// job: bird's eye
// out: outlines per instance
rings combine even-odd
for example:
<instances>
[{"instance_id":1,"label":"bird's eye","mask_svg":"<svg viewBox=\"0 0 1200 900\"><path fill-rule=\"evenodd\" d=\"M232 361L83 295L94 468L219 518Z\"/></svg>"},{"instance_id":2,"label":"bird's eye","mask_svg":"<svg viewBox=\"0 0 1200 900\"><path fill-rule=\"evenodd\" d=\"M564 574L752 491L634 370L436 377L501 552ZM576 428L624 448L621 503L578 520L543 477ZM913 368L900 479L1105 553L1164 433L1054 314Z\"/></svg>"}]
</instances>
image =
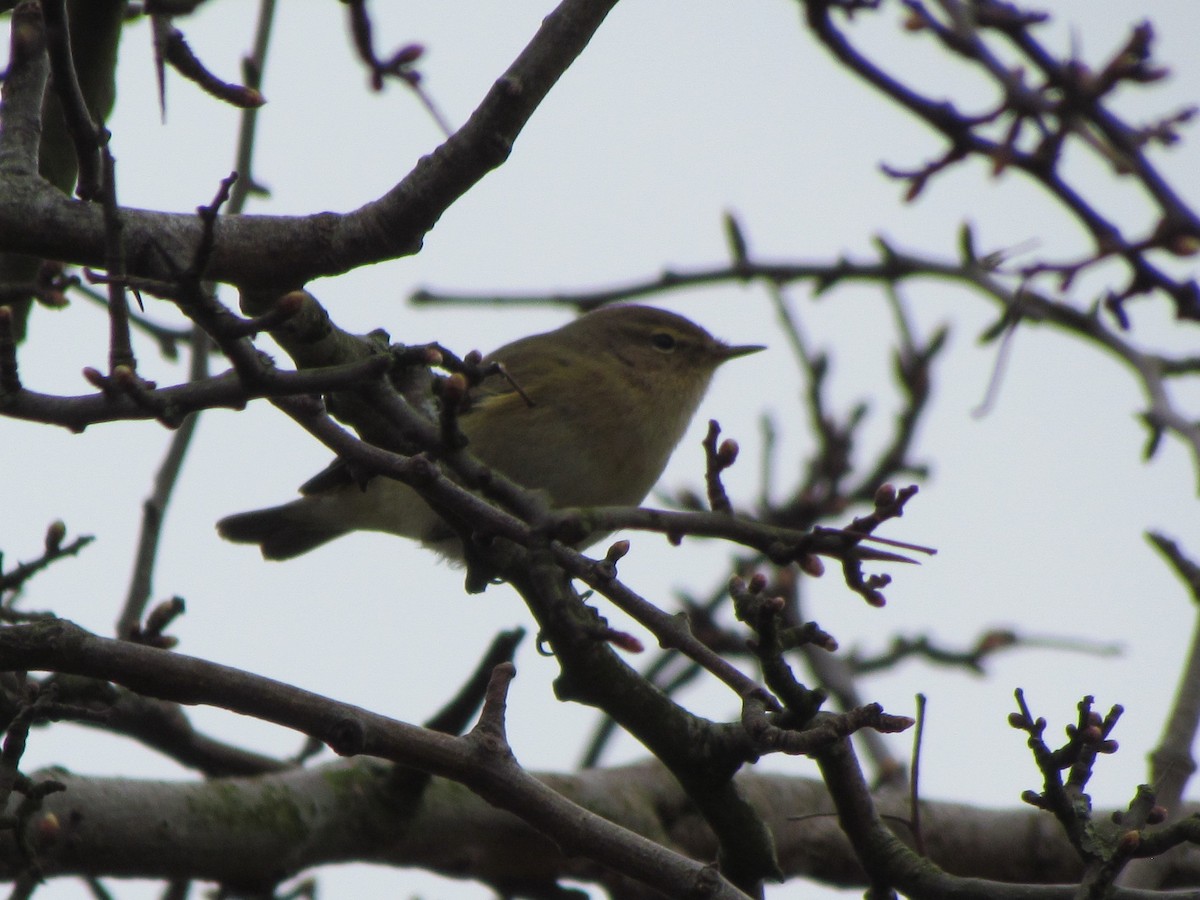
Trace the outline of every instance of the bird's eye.
<instances>
[{"instance_id":1,"label":"bird's eye","mask_svg":"<svg viewBox=\"0 0 1200 900\"><path fill-rule=\"evenodd\" d=\"M651 341L654 347L663 352L670 352L675 349L677 343L675 337L667 332L657 332L652 335Z\"/></svg>"}]
</instances>

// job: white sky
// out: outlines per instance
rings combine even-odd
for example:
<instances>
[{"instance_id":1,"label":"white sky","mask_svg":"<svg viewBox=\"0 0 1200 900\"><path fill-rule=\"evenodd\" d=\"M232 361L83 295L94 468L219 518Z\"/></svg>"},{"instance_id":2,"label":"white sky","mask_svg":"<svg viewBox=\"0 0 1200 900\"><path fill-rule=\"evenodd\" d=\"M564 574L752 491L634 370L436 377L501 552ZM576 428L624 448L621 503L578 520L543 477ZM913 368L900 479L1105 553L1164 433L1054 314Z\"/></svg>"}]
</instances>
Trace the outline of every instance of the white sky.
<instances>
[{"instance_id":1,"label":"white sky","mask_svg":"<svg viewBox=\"0 0 1200 900\"><path fill-rule=\"evenodd\" d=\"M444 216L419 255L310 285L341 326L363 332L383 325L398 342L436 340L465 353L565 322L564 312L412 308L403 301L413 289L539 291L585 289L726 260L720 213L736 209L759 258L817 261L870 254L870 238L883 233L903 248L950 257L961 221L972 220L983 251L1034 241L1051 258L1085 252L1085 238L1034 189L1013 176L991 181L977 162L937 181L915 205L900 205L901 187L879 174L879 161L912 168L941 152L942 144L833 65L802 31L794 4L662 0L621 4L519 138L511 159ZM936 373L937 393L916 448L935 475L886 535L940 548L923 567L895 571L886 609L870 609L831 574L810 589L809 611L847 647L881 650L894 634L923 634L962 647L993 624L1125 645L1119 660L1025 651L994 660L986 680L909 663L893 676L863 682L863 696L909 714L917 690L931 697L922 778L926 796L1008 807L1038 781L1021 736L1005 724L1018 685L1059 736L1083 693L1128 708L1116 735L1123 751L1100 765L1092 786L1098 804L1126 804L1157 736L1195 619L1188 597L1140 538L1146 528L1162 529L1200 557L1195 473L1183 448L1168 440L1152 465L1141 464L1140 398L1131 379L1108 358L1044 330L1018 334L994 411L976 420L996 352L974 341L993 313L979 298L926 282L903 290L924 334L950 320L953 344ZM284 501L328 455L264 402L241 414L206 414L169 513L153 595L186 597L189 612L174 629L183 651L300 685L411 722L420 722L452 695L496 630L531 623L515 594L504 587L465 597L460 574L397 538L359 534L288 564L265 564L252 549L220 542L211 523L231 512ZM340 3L282 2L269 61L255 175L274 192L251 211L286 214L351 209L387 190L440 138L415 99L396 86L372 96L348 45ZM6 420L0 423L5 469L32 476L6 479L0 545L10 563L37 555L45 525L56 517L99 540L79 560L62 562L32 584L28 600L107 635L123 600L144 496L169 435L154 424L96 426L80 437ZM729 288L675 294L661 302L733 342L770 344L771 350L725 368L661 485L702 486L704 420L714 416L742 444L743 460L727 480L735 502L752 502L758 487L759 415L771 412L782 434L775 486L782 491L810 448L793 365L762 290ZM182 211L208 202L232 163L237 115L171 74L166 125L160 124L147 26L126 32L114 142L122 203ZM414 40L427 44L426 85L452 123L461 123L551 9L550 2L374 4L380 51ZM1157 58L1175 70L1169 84L1124 95L1120 108L1147 122L1200 99L1195 6L1182 0L1058 2L1050 40L1100 63L1141 17L1157 21ZM845 408L862 397L872 399L871 437L885 435L896 401L889 379L890 315L879 293L843 288L812 304L800 287L791 293L810 342L833 352L832 396ZM596 718L590 710L554 703L549 685L557 670L525 643L510 701L509 735L519 760L532 769L570 769ZM87 390L78 370L106 361L104 316L81 301L64 314L37 310L20 374L29 388L69 394ZM703 595L727 575L726 556L702 542L675 549L656 536L639 536L620 573L633 588L669 607L677 589ZM25 767L58 762L78 772L185 777L179 768L129 744L61 726L32 737ZM971 106L991 97L924 39L862 20L875 46L904 73ZM194 49L214 71L234 79L252 37L254 3L215 3L181 25ZM483 888L360 866L321 875L324 898L381 893L449 898L487 896ZM194 710L197 726L272 753L294 753L301 737L213 710ZM1194 341L1158 300L1133 306L1137 342L1182 349ZM1076 171L1095 175L1107 212L1125 223L1149 221L1137 194L1082 159ZM1193 203L1198 143L1154 155ZM708 683L682 698L695 711L725 720L736 714L736 697ZM184 377L143 345L140 368L163 383ZM770 890L772 899L817 895L799 882ZM767 763L798 775L816 773L807 759ZM152 300L148 312L164 323L182 320L167 304ZM642 748L625 738L610 760L639 759ZM1082 278L1072 297L1086 305L1100 282ZM64 882L38 896L79 897L81 885ZM154 896L147 886L122 889L122 896ZM987 777L966 767L986 757Z\"/></svg>"}]
</instances>

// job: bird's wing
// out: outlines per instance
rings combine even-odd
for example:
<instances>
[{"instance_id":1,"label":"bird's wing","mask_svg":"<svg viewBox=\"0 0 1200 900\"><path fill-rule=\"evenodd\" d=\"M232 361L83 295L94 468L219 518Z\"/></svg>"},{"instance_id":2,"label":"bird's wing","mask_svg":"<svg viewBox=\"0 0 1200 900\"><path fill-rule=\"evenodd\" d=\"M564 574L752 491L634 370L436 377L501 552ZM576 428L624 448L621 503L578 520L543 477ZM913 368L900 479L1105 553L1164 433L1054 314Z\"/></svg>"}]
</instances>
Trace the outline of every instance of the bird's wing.
<instances>
[{"instance_id":1,"label":"bird's wing","mask_svg":"<svg viewBox=\"0 0 1200 900\"><path fill-rule=\"evenodd\" d=\"M518 341L514 346L518 349L513 354L514 365L506 364L506 374L495 373L489 376L471 390L467 407L462 416L463 429L470 435L472 431L471 422L474 414L487 408L489 418L492 414L505 415L531 405L520 378L511 372L514 367L521 374L535 381L538 373L532 370L542 368L536 356L531 359L529 354L521 352ZM336 458L326 467L300 486L299 492L306 496L321 494L355 484L362 486L362 479L355 477L352 465L342 458Z\"/></svg>"}]
</instances>

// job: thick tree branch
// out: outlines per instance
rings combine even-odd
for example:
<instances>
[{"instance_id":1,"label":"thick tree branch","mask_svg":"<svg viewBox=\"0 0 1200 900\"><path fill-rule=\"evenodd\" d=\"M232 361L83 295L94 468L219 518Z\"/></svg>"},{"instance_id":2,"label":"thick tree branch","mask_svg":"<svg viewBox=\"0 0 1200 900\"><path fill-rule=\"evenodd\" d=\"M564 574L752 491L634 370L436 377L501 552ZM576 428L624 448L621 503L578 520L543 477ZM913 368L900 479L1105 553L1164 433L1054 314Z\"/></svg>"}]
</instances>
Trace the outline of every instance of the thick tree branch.
<instances>
[{"instance_id":1,"label":"thick tree branch","mask_svg":"<svg viewBox=\"0 0 1200 900\"><path fill-rule=\"evenodd\" d=\"M299 287L317 276L339 274L363 265L415 253L426 234L457 199L506 159L517 136L555 83L588 43L617 0L565 0L543 22L533 39L495 84L465 124L382 197L351 213L302 216L226 216L220 220L204 277L215 281L283 290ZM0 232L6 236L6 250L98 267L105 262L102 210L69 198L36 177L37 122L46 69L41 17L35 4L28 4L14 31L14 50L6 90L5 141L0 143ZM132 275L171 280L185 270L201 240L203 227L192 215L123 209L126 270Z\"/></svg>"},{"instance_id":2,"label":"thick tree branch","mask_svg":"<svg viewBox=\"0 0 1200 900\"><path fill-rule=\"evenodd\" d=\"M11 671L57 671L113 681L146 696L188 704L213 705L299 731L328 744L341 756L375 756L459 781L491 803L516 813L572 853L581 853L671 894L681 885L703 885L717 900L743 900L743 895L710 870L577 806L522 770L507 752L481 753L476 739L452 736L400 722L275 681L180 654L94 636L62 619L0 629L0 669ZM274 862L267 881L271 883L296 870ZM254 868L262 881L262 859L283 860L284 855L260 857ZM256 794L262 788L260 782L244 786ZM229 854L229 832L220 840ZM294 829L284 829L289 840L296 836Z\"/></svg>"},{"instance_id":3,"label":"thick tree branch","mask_svg":"<svg viewBox=\"0 0 1200 900\"><path fill-rule=\"evenodd\" d=\"M567 878L604 883L606 876L590 859L566 856L519 819L442 778L433 778L419 809L410 812L391 806L387 792L389 768L370 759L334 762L253 779L213 779L199 783L100 778L54 773L68 789L45 800L43 814L58 817L59 833L37 850L48 877L122 867L115 874L161 878L184 872L196 877L237 884L280 875L272 862L285 857L296 870L366 858L383 865L416 866L458 878L469 877L495 883L528 875L531 880ZM926 801L922 810L930 859L950 872L977 872L980 886L1022 878L1023 860L1036 857L1043 888L1028 888L1030 900L1071 897L1067 883L1079 878L1080 865L1050 816L1029 809L983 810L965 805ZM572 774L538 772L538 779L586 809L698 860L713 859L714 837L670 774L659 763L648 763ZM865 886L864 873L836 822L822 781L746 771L736 780L775 835L784 874L846 888ZM1200 884L1200 867L1184 857L1168 872L1167 884L1177 888ZM181 840L164 844L154 829L138 825L165 818L176 824ZM0 876L11 871L14 859L11 837L0 840ZM884 810L902 810L902 792L875 792L876 800ZM128 850L117 859L110 853L112 835L120 834ZM469 833L473 853L464 858L460 835Z\"/></svg>"}]
</instances>

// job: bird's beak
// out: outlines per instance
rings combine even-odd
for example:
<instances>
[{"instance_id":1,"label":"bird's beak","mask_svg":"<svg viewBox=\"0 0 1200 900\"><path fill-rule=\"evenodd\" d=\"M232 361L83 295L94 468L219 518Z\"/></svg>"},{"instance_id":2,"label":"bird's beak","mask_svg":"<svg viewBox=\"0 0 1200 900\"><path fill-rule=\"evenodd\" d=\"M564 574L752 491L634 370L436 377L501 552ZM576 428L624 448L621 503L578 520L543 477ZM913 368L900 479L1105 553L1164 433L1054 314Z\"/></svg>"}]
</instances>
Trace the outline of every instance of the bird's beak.
<instances>
[{"instance_id":1,"label":"bird's beak","mask_svg":"<svg viewBox=\"0 0 1200 900\"><path fill-rule=\"evenodd\" d=\"M722 362L731 359L759 352L768 348L763 345L723 345L720 350L719 354Z\"/></svg>"}]
</instances>

